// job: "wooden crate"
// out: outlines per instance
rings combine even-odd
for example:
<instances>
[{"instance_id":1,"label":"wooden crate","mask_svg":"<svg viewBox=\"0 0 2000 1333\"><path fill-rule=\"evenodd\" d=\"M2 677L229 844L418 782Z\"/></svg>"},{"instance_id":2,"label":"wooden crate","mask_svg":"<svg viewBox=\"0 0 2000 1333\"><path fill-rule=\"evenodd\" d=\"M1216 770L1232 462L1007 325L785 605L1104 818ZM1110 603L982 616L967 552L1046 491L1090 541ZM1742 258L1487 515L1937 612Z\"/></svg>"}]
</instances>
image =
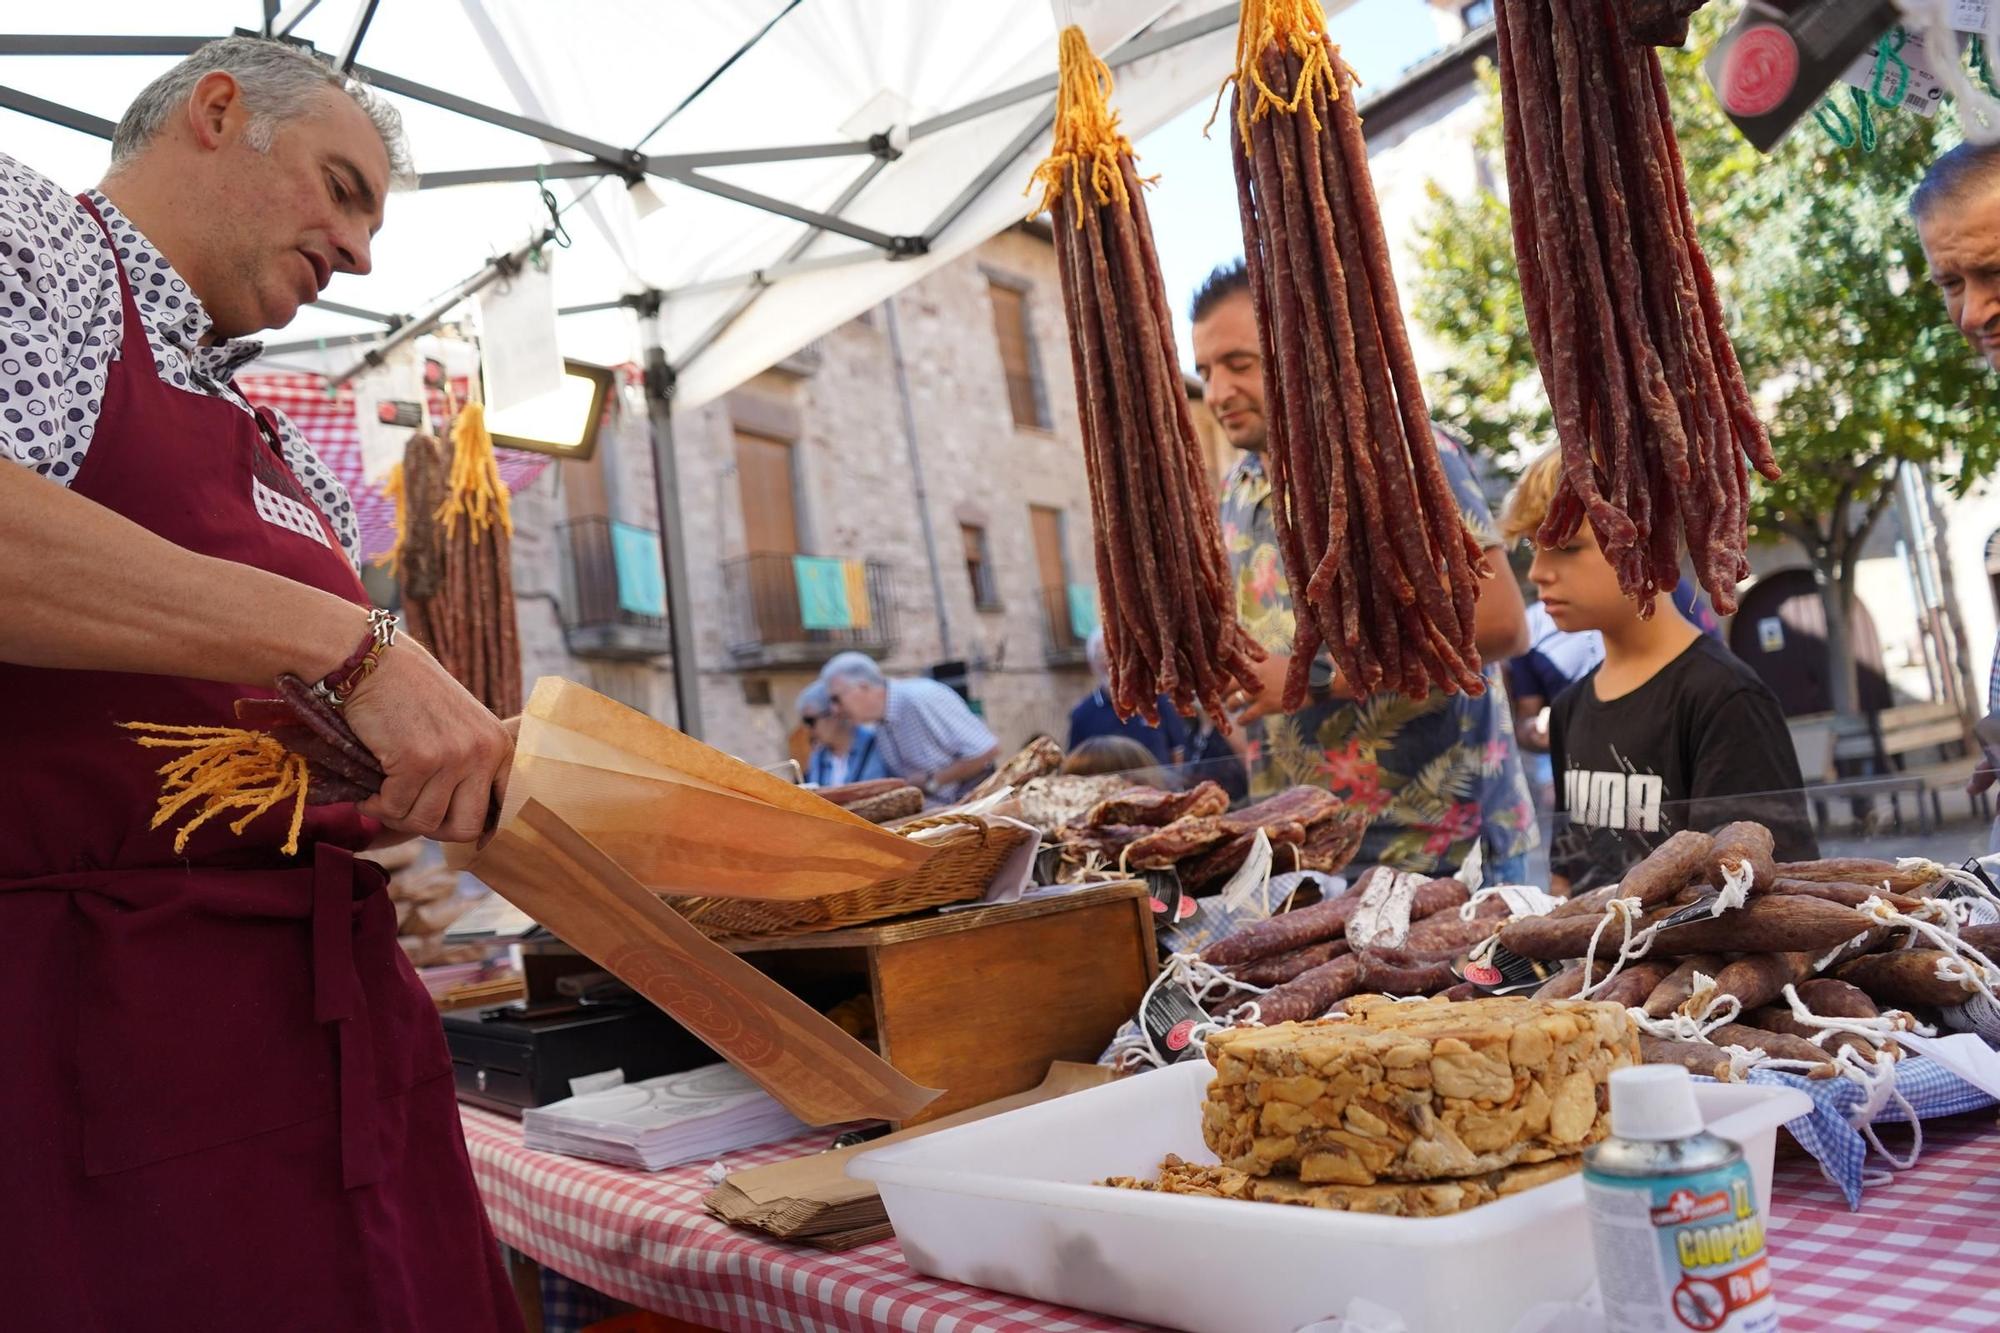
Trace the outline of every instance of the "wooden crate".
<instances>
[{"instance_id":1,"label":"wooden crate","mask_svg":"<svg viewBox=\"0 0 2000 1333\"><path fill-rule=\"evenodd\" d=\"M774 941L735 941L728 946L779 980L800 989L843 975L864 980L874 1005L881 1054L907 1077L945 1093L908 1122L914 1124L1035 1087L1055 1060L1094 1062L1137 1006L1158 968L1152 916L1143 884L1123 881L1058 897L928 916Z\"/></svg>"}]
</instances>

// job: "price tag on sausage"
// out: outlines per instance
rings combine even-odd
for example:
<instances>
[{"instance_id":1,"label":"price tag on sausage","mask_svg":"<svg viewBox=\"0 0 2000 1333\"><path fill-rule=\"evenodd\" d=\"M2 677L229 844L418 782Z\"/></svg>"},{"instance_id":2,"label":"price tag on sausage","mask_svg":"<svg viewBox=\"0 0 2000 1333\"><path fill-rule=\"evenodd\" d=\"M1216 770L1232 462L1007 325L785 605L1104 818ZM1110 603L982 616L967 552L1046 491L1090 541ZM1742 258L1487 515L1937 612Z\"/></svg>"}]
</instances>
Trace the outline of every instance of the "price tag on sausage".
<instances>
[{"instance_id":1,"label":"price tag on sausage","mask_svg":"<svg viewBox=\"0 0 2000 1333\"><path fill-rule=\"evenodd\" d=\"M1934 114L1946 92L1943 81L1934 71L1934 63L1921 35L1908 34L1898 27L1853 62L1841 76L1843 83L1893 101L1902 109L1926 116Z\"/></svg>"},{"instance_id":2,"label":"price tag on sausage","mask_svg":"<svg viewBox=\"0 0 2000 1333\"><path fill-rule=\"evenodd\" d=\"M1953 31L1976 33L1984 33L1989 10L1989 0L1953 0L1950 8L1949 21Z\"/></svg>"},{"instance_id":3,"label":"price tag on sausage","mask_svg":"<svg viewBox=\"0 0 2000 1333\"><path fill-rule=\"evenodd\" d=\"M1174 1063L1198 1049L1193 1037L1198 1026L1212 1021L1209 1015L1182 989L1170 979L1152 989L1145 999L1139 1017L1141 1026L1152 1049L1164 1065Z\"/></svg>"}]
</instances>

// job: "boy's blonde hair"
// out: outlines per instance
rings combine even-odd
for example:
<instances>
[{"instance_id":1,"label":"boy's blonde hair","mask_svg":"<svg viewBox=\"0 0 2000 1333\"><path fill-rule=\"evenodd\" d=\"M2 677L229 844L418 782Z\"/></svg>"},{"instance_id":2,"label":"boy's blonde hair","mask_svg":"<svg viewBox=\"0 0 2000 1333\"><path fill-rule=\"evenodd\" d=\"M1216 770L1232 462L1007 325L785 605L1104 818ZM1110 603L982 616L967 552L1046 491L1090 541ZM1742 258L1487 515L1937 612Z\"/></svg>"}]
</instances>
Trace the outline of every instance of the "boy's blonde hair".
<instances>
[{"instance_id":1,"label":"boy's blonde hair","mask_svg":"<svg viewBox=\"0 0 2000 1333\"><path fill-rule=\"evenodd\" d=\"M1563 477L1560 446L1551 448L1531 461L1521 474L1516 485L1505 500L1499 522L1502 537L1509 543L1532 539L1547 517Z\"/></svg>"}]
</instances>

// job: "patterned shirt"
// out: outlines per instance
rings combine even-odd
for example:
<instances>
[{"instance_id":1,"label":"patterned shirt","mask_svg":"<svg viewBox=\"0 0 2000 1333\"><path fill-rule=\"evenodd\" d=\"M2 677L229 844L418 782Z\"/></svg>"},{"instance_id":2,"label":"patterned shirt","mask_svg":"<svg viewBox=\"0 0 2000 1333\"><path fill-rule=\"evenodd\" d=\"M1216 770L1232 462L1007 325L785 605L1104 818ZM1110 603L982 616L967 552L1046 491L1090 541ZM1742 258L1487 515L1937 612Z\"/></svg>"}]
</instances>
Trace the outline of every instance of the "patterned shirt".
<instances>
[{"instance_id":1,"label":"patterned shirt","mask_svg":"<svg viewBox=\"0 0 2000 1333\"><path fill-rule=\"evenodd\" d=\"M912 678L888 681L884 716L876 725L877 741L890 775L918 781L949 766L997 748L995 736L952 688L936 680ZM936 793L947 799L977 784L977 778L961 783L956 790Z\"/></svg>"},{"instance_id":2,"label":"patterned shirt","mask_svg":"<svg viewBox=\"0 0 2000 1333\"><path fill-rule=\"evenodd\" d=\"M115 241L115 247L81 203L45 177L0 152L0 459L26 466L62 486L73 484L91 443L110 369L127 332L118 280L122 265L162 381L175 388L228 401L248 414L254 409L227 383L234 372L261 352L261 343L239 339L203 346L213 321L169 262L101 192L86 192ZM357 555L358 529L346 489L283 414L273 413L286 462L352 559ZM316 515L297 500L254 481L256 509L266 520L324 544L326 535Z\"/></svg>"},{"instance_id":3,"label":"patterned shirt","mask_svg":"<svg viewBox=\"0 0 2000 1333\"><path fill-rule=\"evenodd\" d=\"M1489 866L1535 848L1539 838L1529 791L1513 739L1512 718L1501 670L1491 663L1486 668L1487 691L1477 698L1438 692L1418 702L1390 692L1359 700L1330 698L1290 715L1273 715L1247 728L1252 796L1266 795L1295 783L1323 786L1371 812L1373 819L1356 864L1376 862L1433 874L1456 868L1479 838ZM1248 631L1268 650L1290 654L1296 622L1269 503L1271 488L1257 454L1246 453L1226 481L1219 510L1241 618ZM1440 454L1462 513L1485 547L1501 544L1488 507L1460 447L1439 430Z\"/></svg>"}]
</instances>

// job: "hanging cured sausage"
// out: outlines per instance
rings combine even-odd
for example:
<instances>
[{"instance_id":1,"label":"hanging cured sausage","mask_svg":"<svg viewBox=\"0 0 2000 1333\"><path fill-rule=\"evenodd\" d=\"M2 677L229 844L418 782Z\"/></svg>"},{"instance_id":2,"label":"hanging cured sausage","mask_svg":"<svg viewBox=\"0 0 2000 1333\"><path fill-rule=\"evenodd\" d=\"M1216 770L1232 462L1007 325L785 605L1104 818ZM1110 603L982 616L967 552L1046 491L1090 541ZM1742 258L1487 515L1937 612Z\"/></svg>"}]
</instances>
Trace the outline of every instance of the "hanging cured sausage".
<instances>
[{"instance_id":1,"label":"hanging cured sausage","mask_svg":"<svg viewBox=\"0 0 2000 1333\"><path fill-rule=\"evenodd\" d=\"M1327 39L1319 0L1244 0L1234 84L1234 156L1247 264L1265 357L1264 384L1273 515L1297 616L1286 708L1302 703L1313 657L1327 649L1354 694L1394 689L1420 699L1435 690L1483 692L1473 619L1483 552L1465 525L1440 458L1409 346L1353 97L1357 80Z\"/></svg>"},{"instance_id":2,"label":"hanging cured sausage","mask_svg":"<svg viewBox=\"0 0 2000 1333\"><path fill-rule=\"evenodd\" d=\"M1738 580L1746 576L1747 462L1766 477L1780 475L1726 331L1715 282L1699 246L1658 54L1629 31L1623 6L1591 0L1501 0L1497 7L1505 150L1516 255L1530 335L1553 410L1565 477L1537 539L1560 546L1588 519L1624 590L1646 607L1677 584L1682 542L1718 612L1734 612Z\"/></svg>"},{"instance_id":3,"label":"hanging cured sausage","mask_svg":"<svg viewBox=\"0 0 2000 1333\"><path fill-rule=\"evenodd\" d=\"M1121 716L1141 715L1156 724L1156 699L1163 694L1186 716L1204 707L1223 731L1230 727L1222 701L1239 686L1256 693L1254 663L1265 656L1237 620L1215 503L1178 368L1172 323L1131 148L1108 105L1111 76L1074 25L1061 34L1058 110L1052 154L1035 173L1044 188L1041 206L1052 213L1090 487L1103 624L1114 705Z\"/></svg>"}]
</instances>

